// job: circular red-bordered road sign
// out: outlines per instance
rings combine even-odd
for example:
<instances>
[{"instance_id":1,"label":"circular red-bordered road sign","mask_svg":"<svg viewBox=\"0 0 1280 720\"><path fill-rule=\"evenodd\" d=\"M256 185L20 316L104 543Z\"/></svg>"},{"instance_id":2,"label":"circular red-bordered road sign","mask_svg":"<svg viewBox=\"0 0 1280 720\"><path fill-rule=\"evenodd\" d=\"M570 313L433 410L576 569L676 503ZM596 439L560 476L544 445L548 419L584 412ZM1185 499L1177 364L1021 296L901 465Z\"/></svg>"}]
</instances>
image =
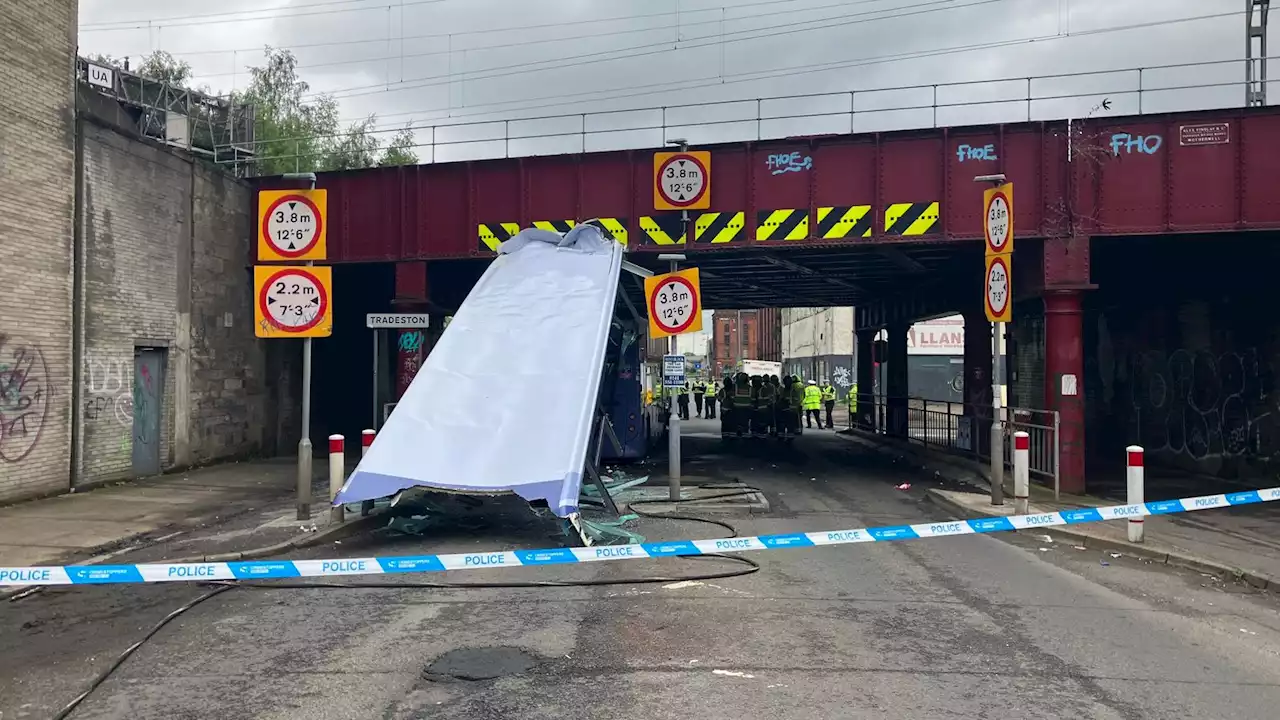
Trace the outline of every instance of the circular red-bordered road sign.
<instances>
[{"instance_id":1,"label":"circular red-bordered road sign","mask_svg":"<svg viewBox=\"0 0 1280 720\"><path fill-rule=\"evenodd\" d=\"M681 276L675 275L665 279L655 287L653 294L649 299L648 308L650 316L660 329L669 334L679 334L689 328L698 314L699 300L697 291L689 280ZM688 304L689 310L683 320L676 324L669 324L662 319L662 310L682 307ZM687 294L687 299L680 299L677 303L674 298L662 303L663 290L670 285L680 285ZM665 306L659 308L660 303Z\"/></svg>"},{"instance_id":2,"label":"circular red-bordered road sign","mask_svg":"<svg viewBox=\"0 0 1280 720\"><path fill-rule=\"evenodd\" d=\"M689 207L699 202L705 194L709 186L709 174L704 164L693 155L685 154L675 154L660 165L655 178L655 182L657 191L664 201L671 205L678 207ZM700 172L702 180L697 192L691 194L688 200L678 200L672 197L667 188L662 184L663 177L669 167L682 161L691 162Z\"/></svg>"},{"instance_id":3,"label":"circular red-bordered road sign","mask_svg":"<svg viewBox=\"0 0 1280 720\"><path fill-rule=\"evenodd\" d=\"M988 253L1007 253L1012 230L1012 205L1008 196L1004 191L993 193L984 213L984 235L987 243ZM999 239L992 233L993 225L998 227L999 219L993 220L991 213L992 209L999 206L1004 208L1003 230ZM997 238L1000 244L996 244Z\"/></svg>"},{"instance_id":4,"label":"circular red-bordered road sign","mask_svg":"<svg viewBox=\"0 0 1280 720\"><path fill-rule=\"evenodd\" d=\"M1003 317L1008 310L1011 299L1010 276L1009 268L1003 256L994 256L986 273L984 300L990 318ZM993 276L998 268L1003 274L1003 288L996 287L993 283ZM998 307L993 301L993 293L1002 296L1003 300Z\"/></svg>"},{"instance_id":5,"label":"circular red-bordered road sign","mask_svg":"<svg viewBox=\"0 0 1280 720\"><path fill-rule=\"evenodd\" d=\"M310 252L317 244L322 233L323 225L323 219L316 204L309 198L302 195L284 195L272 203L263 216L260 230L262 236L275 253L286 258L295 259L303 256ZM314 219L314 227L310 238L304 239L302 247L291 250L280 245L281 240L275 237L271 230L272 218L284 203L301 203L309 209Z\"/></svg>"},{"instance_id":6,"label":"circular red-bordered road sign","mask_svg":"<svg viewBox=\"0 0 1280 720\"><path fill-rule=\"evenodd\" d=\"M263 284L258 293L258 306L265 320L273 327L285 333L300 333L305 332L317 326L326 316L328 308L328 297L324 286L317 276L305 270L294 268L281 270L271 275ZM314 286L316 290L315 298L319 301L317 311L311 319L300 325L284 325L276 320L270 308L270 298L272 286L288 277L299 277Z\"/></svg>"}]
</instances>

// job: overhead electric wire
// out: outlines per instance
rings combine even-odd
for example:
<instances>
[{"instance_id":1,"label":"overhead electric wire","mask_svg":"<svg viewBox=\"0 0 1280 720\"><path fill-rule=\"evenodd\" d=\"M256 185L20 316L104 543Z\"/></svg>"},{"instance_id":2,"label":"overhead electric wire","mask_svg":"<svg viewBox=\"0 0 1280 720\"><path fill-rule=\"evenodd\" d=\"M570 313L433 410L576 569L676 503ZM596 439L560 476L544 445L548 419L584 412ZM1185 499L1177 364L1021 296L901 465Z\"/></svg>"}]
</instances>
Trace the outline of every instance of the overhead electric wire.
<instances>
[{"instance_id":1,"label":"overhead electric wire","mask_svg":"<svg viewBox=\"0 0 1280 720\"><path fill-rule=\"evenodd\" d=\"M491 35L507 32L526 32L530 30L553 29L574 26L687 15L727 10L732 11L761 6L774 6L812 0L759 0L729 7L703 8L656 13L638 14L547 23L521 25L471 30L460 30L451 32L401 36L389 39L398 42L410 40L437 39L475 35ZM377 38L310 43L273 47L285 50L360 44L385 44L389 38L384 36ZM210 50L170 52L175 57L262 51L263 45L250 47ZM841 6L851 6L900 0L847 0L837 4L798 9L786 12L807 12ZM677 26L660 26L666 29L713 23L719 24L720 20L706 21L682 22ZM765 14L756 14L731 19L737 21L765 16ZM604 36L615 33L609 32L585 37ZM514 43L484 47L507 47ZM561 36L552 40L569 39ZM630 32L642 32L646 30L638 29ZM144 54L148 51L132 54Z\"/></svg>"},{"instance_id":2,"label":"overhead electric wire","mask_svg":"<svg viewBox=\"0 0 1280 720\"><path fill-rule=\"evenodd\" d=\"M876 17L865 17L887 10L875 10L776 25L771 28L757 28L706 38L709 42L692 41L673 48L670 42L656 43L568 56L542 61L526 62L461 73L429 76L390 83L385 82L306 94L302 97L328 96L338 99L442 85L469 80L473 81L596 64L618 60L625 60L724 44L731 44L836 28L858 23L867 23L1002 3L1010 0L976 0L960 5L951 5L957 0L932 0L922 4L927 8ZM529 68L530 64L564 61L576 61L548 68ZM642 52L614 57L601 56L631 50L647 50ZM479 75L501 70L513 71L496 75ZM927 7L944 3L946 7ZM735 36L757 33L747 37ZM775 28L790 28L779 31Z\"/></svg>"},{"instance_id":3,"label":"overhead electric wire","mask_svg":"<svg viewBox=\"0 0 1280 720\"><path fill-rule=\"evenodd\" d=\"M705 25L721 25L723 20L712 20L653 26L648 27L556 37L446 50L439 50L347 60L302 64L295 66L299 70L323 67L353 66L368 63L448 55L489 50L496 50L552 43L672 30ZM858 0L854 2L843 2L803 9L752 14L727 20L723 22L742 22L777 16L882 2L887 0ZM617 48L603 52L607 53L620 52L632 49L641 49L658 47L671 49L671 40L663 41L625 48ZM244 70L219 73L200 73L199 78L226 77L244 74ZM446 38L448 34L437 34L417 37L430 38ZM766 27L743 30L737 32L757 32L770 29ZM958 0L934 0L931 4L955 2ZM722 37L707 35L695 39L700 40ZM781 3L752 3L752 5L776 5ZM897 7L869 12L887 12ZM374 42L386 43L388 39L384 38ZM782 0L782 2L794 2L799 0ZM411 82L427 78L416 78L409 81ZM821 22L817 19L804 22Z\"/></svg>"},{"instance_id":4,"label":"overhead electric wire","mask_svg":"<svg viewBox=\"0 0 1280 720\"><path fill-rule=\"evenodd\" d=\"M1084 37L1234 16L1243 14L1237 11L1200 16L1152 21L1076 32L1069 35L1049 35L973 44L852 60L805 64L767 71L756 71L727 76L723 78L691 79L687 81L654 83L632 87L629 92L589 91L556 95L534 101L551 100L561 101L497 110L487 110L451 114L450 119L462 117L487 116L502 112L514 112L561 107L563 101L584 98L606 101L634 98L665 92L678 92L702 88L772 79L813 72L820 72L1023 45L1066 39L1070 37ZM429 123L415 125L412 121L406 126L374 131L378 133L440 128L510 121L545 119L568 116L558 115L544 118L494 118L461 123ZM903 89L898 87L828 91L817 95L834 95L848 92L861 93ZM613 114L657 109L652 107L634 107L595 111L595 114ZM965 81L965 84L1007 82L1027 79L1023 76ZM312 135L278 139L272 142L328 137L328 135ZM530 101L526 100L490 103L474 107L492 107ZM401 115L446 111L442 108L406 112ZM1129 68L1098 70L1094 74L1121 72ZM718 101L725 104L752 101L756 98ZM411 148L430 147L434 143L414 143ZM616 132L636 131L654 128L624 128ZM724 123L755 121L751 118L737 121L727 119ZM1006 102L1021 102L1026 99L1018 98ZM486 141L501 142L503 137Z\"/></svg>"},{"instance_id":5,"label":"overhead electric wire","mask_svg":"<svg viewBox=\"0 0 1280 720\"><path fill-rule=\"evenodd\" d=\"M196 25L201 26L320 15L325 15L372 11L383 11L394 8L439 4L450 0L399 0L399 4L392 5L386 0L377 5L367 5L363 7L322 10L310 10L315 7L369 2L371 0L330 0L326 2L311 2L301 12L279 12L282 9L232 11L148 19L121 21L108 21L81 24L78 28L80 32L103 32L123 30L169 28ZM233 17L251 14L259 15L254 17ZM216 17L229 17L224 20L209 20ZM104 27L109 25L123 25L123 27ZM260 15L274 12L279 13L272 15Z\"/></svg>"}]
</instances>

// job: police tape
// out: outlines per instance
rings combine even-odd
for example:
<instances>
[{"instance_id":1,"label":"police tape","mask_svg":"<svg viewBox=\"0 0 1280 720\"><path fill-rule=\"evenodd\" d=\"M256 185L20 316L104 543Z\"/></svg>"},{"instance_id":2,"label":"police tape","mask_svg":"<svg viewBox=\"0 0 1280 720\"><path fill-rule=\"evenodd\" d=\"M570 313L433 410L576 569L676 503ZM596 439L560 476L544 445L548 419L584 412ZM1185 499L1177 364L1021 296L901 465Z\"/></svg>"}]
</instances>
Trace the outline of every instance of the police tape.
<instances>
[{"instance_id":1,"label":"police tape","mask_svg":"<svg viewBox=\"0 0 1280 720\"><path fill-rule=\"evenodd\" d=\"M1065 525L1073 525L1276 501L1280 501L1280 487L1266 489L1135 504L1076 509L1045 513L843 530L701 540L687 540L579 548L558 548L435 555L306 560L280 560L163 564L0 567L0 586L114 584L226 580L260 580L314 577L435 572L565 564L617 560L690 556L875 542L885 542L970 534L980 534Z\"/></svg>"}]
</instances>

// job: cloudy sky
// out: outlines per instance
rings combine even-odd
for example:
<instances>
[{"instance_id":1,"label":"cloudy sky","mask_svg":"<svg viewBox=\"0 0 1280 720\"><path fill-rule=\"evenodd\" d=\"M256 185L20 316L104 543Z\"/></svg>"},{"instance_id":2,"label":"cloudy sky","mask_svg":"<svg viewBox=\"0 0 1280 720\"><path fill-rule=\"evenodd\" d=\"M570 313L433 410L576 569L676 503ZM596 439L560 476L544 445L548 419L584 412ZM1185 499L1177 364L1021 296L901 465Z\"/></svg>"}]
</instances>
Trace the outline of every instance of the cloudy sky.
<instances>
[{"instance_id":1,"label":"cloudy sky","mask_svg":"<svg viewBox=\"0 0 1280 720\"><path fill-rule=\"evenodd\" d=\"M440 160L502 154L502 145L450 142L507 135L543 137L512 142L511 154L602 149L660 145L664 133L697 142L850 130L850 90L857 131L931 125L935 90L938 124L1080 116L1109 96L1114 114L1137 112L1137 71L1039 79L1030 84L1037 102L999 102L1027 97L1026 79L959 85L953 83L1239 59L1244 55L1244 2L1238 0L225 0L81 0L80 52L137 57L159 48L192 63L198 82L223 92L245 87L248 67L261 61L263 45L291 48L311 88L339 97L344 118L354 120L376 112L381 127L467 124L435 131ZM1144 93L1144 111L1240 104L1244 89L1238 86ZM1240 63L1142 72L1144 88L1241 82L1244 68ZM554 116L568 117L479 125L476 121ZM581 113L664 106L669 109L593 115ZM753 98L826 93L817 97L754 102ZM417 131L418 142L431 142L431 129ZM907 90L868 92L901 86L926 86Z\"/></svg>"}]
</instances>

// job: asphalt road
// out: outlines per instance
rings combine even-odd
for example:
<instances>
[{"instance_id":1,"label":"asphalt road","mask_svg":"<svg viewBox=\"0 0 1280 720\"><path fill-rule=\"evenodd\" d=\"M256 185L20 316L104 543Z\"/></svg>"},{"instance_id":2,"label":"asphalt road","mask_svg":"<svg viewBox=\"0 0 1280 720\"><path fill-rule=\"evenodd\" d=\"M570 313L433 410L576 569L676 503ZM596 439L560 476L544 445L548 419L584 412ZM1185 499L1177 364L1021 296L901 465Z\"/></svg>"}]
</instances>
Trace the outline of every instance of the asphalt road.
<instances>
[{"instance_id":1,"label":"asphalt road","mask_svg":"<svg viewBox=\"0 0 1280 720\"><path fill-rule=\"evenodd\" d=\"M1039 540L1035 535L1003 535L805 549L754 554L764 569L747 577L698 582L541 589L239 589L225 593L177 619L134 655L76 711L72 718L381 718L394 719L689 718L1275 718L1280 702L1280 601L1274 596L1202 574ZM722 516L746 534L846 528L940 518L920 497L929 483L829 433L808 433L789 449L753 445L725 453L708 423L687 423L687 473L740 479L765 490L773 507L767 514ZM0 719L49 717L165 613L201 592L198 587L75 588L43 593L4 608L0 630ZM477 530L474 518L421 539L364 538L313 551L308 556L396 554L549 546L557 529L522 509L494 515L480 509L491 525ZM718 562L671 559L414 578L451 581L628 577L705 572ZM714 528L690 522L646 520L635 528L652 540L714 536ZM447 676L509 672L493 680L459 680Z\"/></svg>"}]
</instances>

